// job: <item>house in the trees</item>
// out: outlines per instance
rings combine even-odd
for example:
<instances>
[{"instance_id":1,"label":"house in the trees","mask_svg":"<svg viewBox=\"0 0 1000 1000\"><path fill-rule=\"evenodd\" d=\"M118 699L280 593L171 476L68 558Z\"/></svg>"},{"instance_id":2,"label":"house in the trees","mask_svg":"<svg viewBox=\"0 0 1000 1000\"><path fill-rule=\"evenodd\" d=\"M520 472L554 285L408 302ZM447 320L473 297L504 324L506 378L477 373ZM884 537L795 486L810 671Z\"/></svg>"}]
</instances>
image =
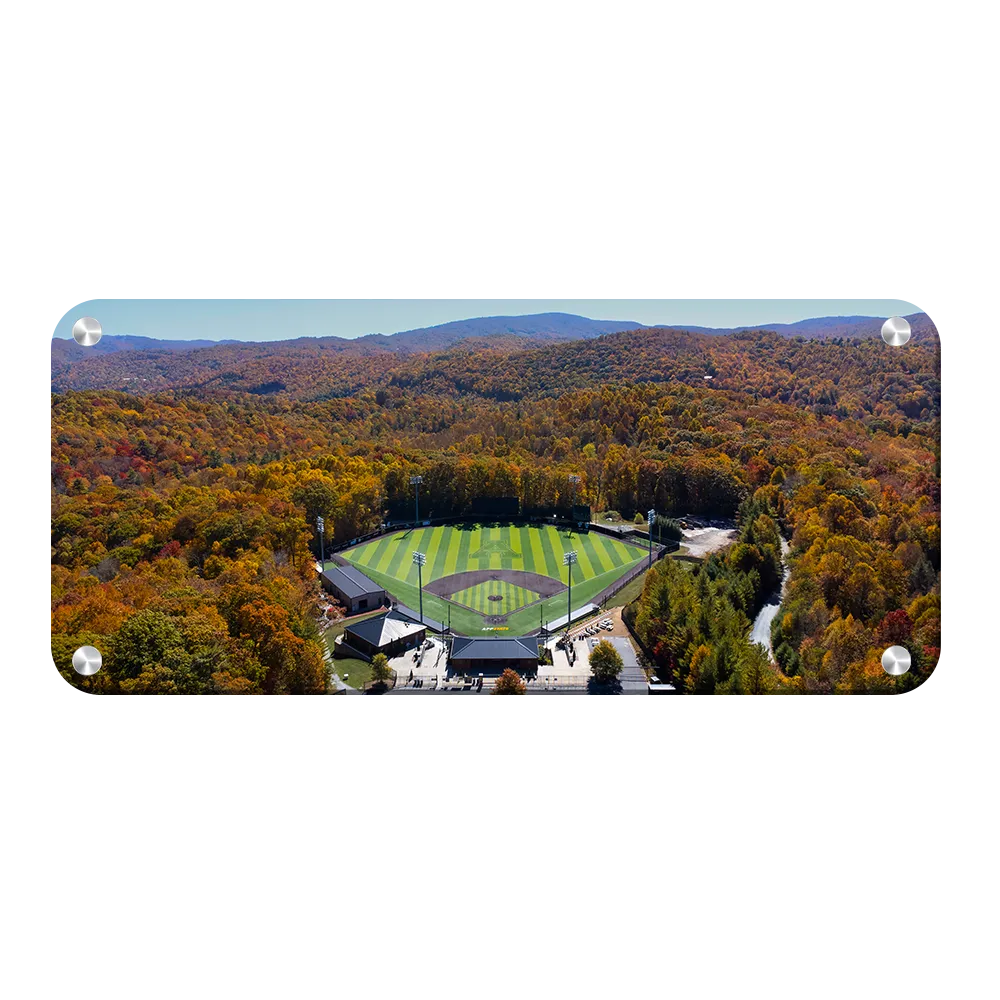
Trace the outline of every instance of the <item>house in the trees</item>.
<instances>
[{"instance_id":1,"label":"house in the trees","mask_svg":"<svg viewBox=\"0 0 1000 1000\"><path fill-rule=\"evenodd\" d=\"M385 590L354 567L348 565L331 567L321 574L322 585L351 614L376 608L385 604L386 598Z\"/></svg>"}]
</instances>

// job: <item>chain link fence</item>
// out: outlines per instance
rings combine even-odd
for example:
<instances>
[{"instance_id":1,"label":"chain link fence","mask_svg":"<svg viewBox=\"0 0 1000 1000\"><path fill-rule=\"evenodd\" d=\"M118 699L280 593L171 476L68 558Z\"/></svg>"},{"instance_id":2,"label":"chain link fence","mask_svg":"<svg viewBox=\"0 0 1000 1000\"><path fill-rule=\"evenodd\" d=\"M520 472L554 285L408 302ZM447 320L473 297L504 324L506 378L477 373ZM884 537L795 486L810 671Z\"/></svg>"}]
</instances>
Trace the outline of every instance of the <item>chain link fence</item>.
<instances>
[{"instance_id":1,"label":"chain link fence","mask_svg":"<svg viewBox=\"0 0 1000 1000\"><path fill-rule=\"evenodd\" d=\"M604 606L613 597L640 576L646 573L650 567L649 561L644 560L627 573L624 577L618 579L594 598L594 603ZM653 562L659 561L671 550L664 546L654 546Z\"/></svg>"}]
</instances>

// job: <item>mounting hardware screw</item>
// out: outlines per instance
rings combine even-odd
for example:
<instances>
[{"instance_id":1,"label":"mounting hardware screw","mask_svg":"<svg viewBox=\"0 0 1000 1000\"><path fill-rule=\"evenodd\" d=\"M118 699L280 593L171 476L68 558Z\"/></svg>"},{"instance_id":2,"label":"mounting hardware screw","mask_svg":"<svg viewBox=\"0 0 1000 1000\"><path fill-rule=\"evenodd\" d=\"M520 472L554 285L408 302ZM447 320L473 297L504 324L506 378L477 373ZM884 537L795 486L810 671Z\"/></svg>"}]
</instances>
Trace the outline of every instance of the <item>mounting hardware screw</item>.
<instances>
[{"instance_id":1,"label":"mounting hardware screw","mask_svg":"<svg viewBox=\"0 0 1000 1000\"><path fill-rule=\"evenodd\" d=\"M881 335L885 343L891 346L902 346L910 339L911 333L911 329L907 320L901 317L889 317L882 326Z\"/></svg>"},{"instance_id":2,"label":"mounting hardware screw","mask_svg":"<svg viewBox=\"0 0 1000 1000\"><path fill-rule=\"evenodd\" d=\"M904 674L909 671L911 664L911 657L909 652L906 648L899 646L891 646L882 653L881 661L884 671L890 675L897 676Z\"/></svg>"},{"instance_id":3,"label":"mounting hardware screw","mask_svg":"<svg viewBox=\"0 0 1000 1000\"><path fill-rule=\"evenodd\" d=\"M77 320L72 329L73 336L77 343L83 346L87 347L96 345L100 341L102 334L102 328L100 322L91 317L83 317Z\"/></svg>"},{"instance_id":4,"label":"mounting hardware screw","mask_svg":"<svg viewBox=\"0 0 1000 1000\"><path fill-rule=\"evenodd\" d=\"M99 650L92 646L82 646L75 651L72 658L72 664L75 671L79 674L89 676L98 672L102 665L102 656Z\"/></svg>"}]
</instances>

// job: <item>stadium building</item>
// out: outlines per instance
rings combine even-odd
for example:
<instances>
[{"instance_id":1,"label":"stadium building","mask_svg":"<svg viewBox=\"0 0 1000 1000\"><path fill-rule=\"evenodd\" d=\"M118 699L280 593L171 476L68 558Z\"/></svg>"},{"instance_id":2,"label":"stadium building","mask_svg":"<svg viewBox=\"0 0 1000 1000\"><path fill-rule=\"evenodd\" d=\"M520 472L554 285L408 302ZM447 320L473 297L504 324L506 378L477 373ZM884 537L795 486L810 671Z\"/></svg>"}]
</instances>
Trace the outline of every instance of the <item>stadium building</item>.
<instances>
[{"instance_id":1,"label":"stadium building","mask_svg":"<svg viewBox=\"0 0 1000 1000\"><path fill-rule=\"evenodd\" d=\"M347 611L351 614L380 607L386 603L386 595L385 590L354 567L348 566L333 566L321 574L322 584Z\"/></svg>"},{"instance_id":2,"label":"stadium building","mask_svg":"<svg viewBox=\"0 0 1000 1000\"><path fill-rule=\"evenodd\" d=\"M393 610L349 625L344 630L342 644L370 659L378 653L382 653L390 658L400 655L407 650L421 645L426 637L426 628Z\"/></svg>"},{"instance_id":3,"label":"stadium building","mask_svg":"<svg viewBox=\"0 0 1000 1000\"><path fill-rule=\"evenodd\" d=\"M469 638L456 636L453 642L449 663L450 669L458 673L475 674L482 672L498 673L505 669L510 668L522 674L535 671L538 665L539 655L538 639L532 637L508 638Z\"/></svg>"}]
</instances>

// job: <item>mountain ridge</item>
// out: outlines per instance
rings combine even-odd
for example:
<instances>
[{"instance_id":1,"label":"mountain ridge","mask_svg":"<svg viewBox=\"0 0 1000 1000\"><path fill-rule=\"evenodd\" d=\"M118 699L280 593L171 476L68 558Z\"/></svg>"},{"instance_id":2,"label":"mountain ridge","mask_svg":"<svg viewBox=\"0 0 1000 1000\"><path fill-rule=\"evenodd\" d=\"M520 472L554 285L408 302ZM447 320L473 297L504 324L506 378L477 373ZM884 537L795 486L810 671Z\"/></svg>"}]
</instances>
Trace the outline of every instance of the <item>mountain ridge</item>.
<instances>
[{"instance_id":1,"label":"mountain ridge","mask_svg":"<svg viewBox=\"0 0 1000 1000\"><path fill-rule=\"evenodd\" d=\"M361 350L381 349L398 353L416 353L443 349L466 340L516 339L541 343L594 339L603 335L641 329L662 329L716 336L759 330L771 331L783 336L802 336L808 338L878 336L885 318L865 316L830 316L809 318L791 323L765 323L726 327L709 327L686 324L645 324L633 321L594 320L573 314L551 313L477 317L387 334L375 333L353 338L333 336L306 336L273 341L245 341L232 338L215 341L205 339L167 340L128 334L105 335L95 347L82 348L71 339L53 338L53 364L68 364L101 355L126 351L151 351L184 352L236 345L267 350L282 344L313 345L320 349ZM933 329L933 325L923 312L905 316L916 333Z\"/></svg>"}]
</instances>

